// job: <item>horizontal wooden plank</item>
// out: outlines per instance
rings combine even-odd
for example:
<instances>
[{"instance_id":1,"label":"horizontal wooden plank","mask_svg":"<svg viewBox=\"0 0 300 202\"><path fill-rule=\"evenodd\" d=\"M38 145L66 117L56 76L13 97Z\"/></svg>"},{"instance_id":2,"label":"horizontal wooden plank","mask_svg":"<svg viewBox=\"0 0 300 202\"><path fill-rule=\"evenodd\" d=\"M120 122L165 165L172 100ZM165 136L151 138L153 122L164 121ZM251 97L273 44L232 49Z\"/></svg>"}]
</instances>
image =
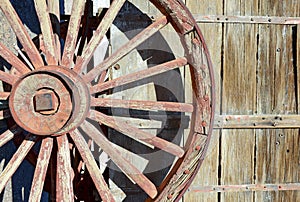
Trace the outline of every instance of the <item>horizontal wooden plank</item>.
<instances>
[{"instance_id":1,"label":"horizontal wooden plank","mask_svg":"<svg viewBox=\"0 0 300 202\"><path fill-rule=\"evenodd\" d=\"M192 186L187 190L190 192L238 192L263 191L283 191L300 190L300 183L289 183L287 184L256 184L236 185L226 185L206 186Z\"/></svg>"},{"instance_id":2,"label":"horizontal wooden plank","mask_svg":"<svg viewBox=\"0 0 300 202\"><path fill-rule=\"evenodd\" d=\"M220 115L215 117L215 121L214 128L219 129L268 129L289 128L300 128L300 115Z\"/></svg>"},{"instance_id":3,"label":"horizontal wooden plank","mask_svg":"<svg viewBox=\"0 0 300 202\"><path fill-rule=\"evenodd\" d=\"M300 17L286 17L266 16L236 16L216 15L205 15L205 16L198 14L194 14L194 17L198 23L233 23L254 24L278 24L295 25L300 24Z\"/></svg>"}]
</instances>

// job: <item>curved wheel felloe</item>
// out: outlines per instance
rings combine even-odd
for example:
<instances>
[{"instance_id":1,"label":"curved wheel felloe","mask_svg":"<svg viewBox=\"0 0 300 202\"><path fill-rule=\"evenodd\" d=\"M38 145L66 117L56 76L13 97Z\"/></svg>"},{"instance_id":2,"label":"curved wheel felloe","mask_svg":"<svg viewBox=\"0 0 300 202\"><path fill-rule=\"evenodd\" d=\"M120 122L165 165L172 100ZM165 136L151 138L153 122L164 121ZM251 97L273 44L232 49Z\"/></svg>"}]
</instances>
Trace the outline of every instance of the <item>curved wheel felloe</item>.
<instances>
[{"instance_id":1,"label":"curved wheel felloe","mask_svg":"<svg viewBox=\"0 0 300 202\"><path fill-rule=\"evenodd\" d=\"M40 201L43 189L47 190L55 200L73 201L80 198L82 190L85 186L96 190L103 201L115 201L108 178L91 151L91 145L95 143L124 175L148 195L150 201L178 200L192 181L202 162L211 136L214 107L214 84L212 67L207 48L201 33L192 16L180 0L149 0L161 16L153 19L152 23L110 54L99 64L86 69L100 44L106 37L126 0L113 0L109 8L105 10L97 17L90 17L87 11L91 1L74 0L71 15L66 17L58 16L59 8L43 0L34 0L37 15L40 23L41 35L32 40L9 0L0 0L0 7L16 35L23 48L20 56L16 55L2 43L0 43L0 54L12 67L11 72L0 71L0 80L10 86L10 91L0 93L1 100L8 100L8 109L1 110L1 119L8 119L9 129L0 135L0 148L12 139L18 148L0 175L0 193L25 158L36 166L29 198L30 201ZM184 53L172 59L142 70L132 69L116 78L110 78L109 71L121 60L126 60L127 55L168 27L177 35ZM190 85L185 85L183 92L191 92L191 99L167 100L127 100L113 96L115 88L119 93L124 88L133 84L137 86L153 82L154 76L167 75L173 71L184 72L184 77L191 80ZM159 183L153 182L151 178L127 158L124 152L135 155L134 150L118 145L107 133L107 129L112 130L154 152L163 152L173 157L172 163L166 167L168 171ZM179 142L162 135L156 135L129 122L132 117L114 113L116 109L124 109L130 112L139 112L174 116L187 117L189 132L181 136ZM62 18L60 23L53 21L53 14L58 19ZM136 119L141 119L139 115L134 115ZM94 186L86 186L90 181Z\"/></svg>"}]
</instances>

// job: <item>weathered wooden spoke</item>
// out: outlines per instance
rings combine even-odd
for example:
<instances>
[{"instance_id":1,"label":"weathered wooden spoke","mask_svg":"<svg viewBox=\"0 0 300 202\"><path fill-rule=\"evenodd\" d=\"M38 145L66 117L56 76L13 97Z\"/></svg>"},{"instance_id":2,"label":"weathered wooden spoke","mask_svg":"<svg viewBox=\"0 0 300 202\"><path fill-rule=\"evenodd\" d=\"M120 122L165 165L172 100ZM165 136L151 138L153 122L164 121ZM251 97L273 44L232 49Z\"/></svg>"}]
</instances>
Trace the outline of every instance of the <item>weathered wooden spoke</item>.
<instances>
[{"instance_id":1,"label":"weathered wooden spoke","mask_svg":"<svg viewBox=\"0 0 300 202\"><path fill-rule=\"evenodd\" d=\"M11 85L15 84L15 83L18 79L18 77L3 71L0 71L0 80L6 83Z\"/></svg>"},{"instance_id":2,"label":"weathered wooden spoke","mask_svg":"<svg viewBox=\"0 0 300 202\"><path fill-rule=\"evenodd\" d=\"M62 65L68 68L70 68L73 62L74 55L77 41L77 38L80 26L81 18L82 17L85 5L85 1L83 0L74 0L73 2L72 11L69 24L68 31L65 43L63 56L62 59Z\"/></svg>"},{"instance_id":3,"label":"weathered wooden spoke","mask_svg":"<svg viewBox=\"0 0 300 202\"><path fill-rule=\"evenodd\" d=\"M137 100L123 100L117 99L101 98L97 98L97 99L93 98L91 101L91 106L108 107L124 108L142 110L161 110L165 111L184 112L193 112L193 105L184 103L170 102L149 101Z\"/></svg>"},{"instance_id":4,"label":"weathered wooden spoke","mask_svg":"<svg viewBox=\"0 0 300 202\"><path fill-rule=\"evenodd\" d=\"M31 192L30 191L29 201L35 202L39 202L41 199L43 189L48 167L49 161L50 159L53 146L53 138L50 137L48 138L43 139L41 146L40 152L38 157L34 175L32 183Z\"/></svg>"},{"instance_id":5,"label":"weathered wooden spoke","mask_svg":"<svg viewBox=\"0 0 300 202\"><path fill-rule=\"evenodd\" d=\"M0 120L7 119L5 118L10 118L11 116L11 114L9 110L8 109L6 110L1 110L0 113Z\"/></svg>"},{"instance_id":6,"label":"weathered wooden spoke","mask_svg":"<svg viewBox=\"0 0 300 202\"><path fill-rule=\"evenodd\" d=\"M106 13L104 17L105 20L102 20L94 34L91 40L88 44L84 49L82 55L78 60L74 68L74 71L79 72L81 72L84 66L88 65L87 64L90 60L93 55L94 52L104 37L116 16L126 0L114 0Z\"/></svg>"},{"instance_id":7,"label":"weathered wooden spoke","mask_svg":"<svg viewBox=\"0 0 300 202\"><path fill-rule=\"evenodd\" d=\"M175 60L158 65L145 70L143 70L124 76L111 80L107 82L101 83L90 88L90 92L93 94L94 93L100 92L108 89L123 85L140 80L169 71L176 68L183 66L187 64L187 59L185 58L180 58Z\"/></svg>"},{"instance_id":8,"label":"weathered wooden spoke","mask_svg":"<svg viewBox=\"0 0 300 202\"><path fill-rule=\"evenodd\" d=\"M38 139L38 137L33 135L29 134L25 139L13 156L5 168L0 175L0 192L2 192L4 188L8 181L16 171L19 166L22 162L30 150L34 145Z\"/></svg>"},{"instance_id":9,"label":"weathered wooden spoke","mask_svg":"<svg viewBox=\"0 0 300 202\"><path fill-rule=\"evenodd\" d=\"M25 157L36 168L29 197L29 201L41 201L42 191L49 192L54 201L91 201L92 196L87 200L81 190L86 188L91 194L97 191L103 201L114 201L115 186L119 186L115 178L115 170L108 164L104 174L96 159L84 137L89 136L90 142L95 142L103 152L104 158L110 159L120 170L135 186L138 190L146 193L149 197L149 201L171 201L178 200L194 177L204 157L205 148L199 150L202 146L206 147L212 131L214 108L213 71L207 48L200 31L192 17L180 0L154 0L150 1L157 10L153 18L147 19L147 26L134 36L127 33L121 36L126 38L121 46L114 46L114 31L126 32L121 29L115 29L123 15L122 7L127 9L127 0L112 0L109 8L102 10L99 16L90 16L92 0L74 0L70 17L60 17L59 1L34 0L35 7L42 33L32 40L9 0L0 0L0 7L24 49L17 49L19 56L15 55L6 45L0 42L0 56L12 65L10 72L0 71L0 81L3 81L5 92L0 92L1 107L0 120L6 120L9 128L0 135L0 148L12 140L18 148L6 167L0 175L0 194ZM173 33L181 53L168 53L158 47L144 51L140 49L149 46L157 39L166 40L162 48L168 47L168 40ZM164 176L160 176L159 182L147 173L154 172L151 167L171 159L169 164L161 168ZM32 147L41 138L38 155ZM110 48L100 46L107 35ZM143 161L146 167L142 168L136 163L137 159ZM166 52L167 58L158 58ZM131 20L131 16L126 16L126 21ZM96 57L100 50L102 57ZM125 111L124 116L117 116ZM165 32L174 32L169 35Z\"/></svg>"},{"instance_id":10,"label":"weathered wooden spoke","mask_svg":"<svg viewBox=\"0 0 300 202\"><path fill-rule=\"evenodd\" d=\"M7 100L10 94L10 92L0 92L0 100Z\"/></svg>"},{"instance_id":11,"label":"weathered wooden spoke","mask_svg":"<svg viewBox=\"0 0 300 202\"><path fill-rule=\"evenodd\" d=\"M28 73L30 70L20 59L5 46L1 43L0 44L0 55L17 70L22 74Z\"/></svg>"},{"instance_id":12,"label":"weathered wooden spoke","mask_svg":"<svg viewBox=\"0 0 300 202\"><path fill-rule=\"evenodd\" d=\"M119 50L109 57L104 61L89 72L88 73L88 74L83 77L85 81L91 81L96 77L103 71L104 71L114 64L122 58L129 53L135 48L156 33L165 26L166 26L168 22L167 17L163 16L145 29L119 49Z\"/></svg>"},{"instance_id":13,"label":"weathered wooden spoke","mask_svg":"<svg viewBox=\"0 0 300 202\"><path fill-rule=\"evenodd\" d=\"M58 137L57 138L58 149L57 158L57 179L56 188L57 186L56 193L56 200L61 201L63 200L68 201L74 201L73 183L73 179L74 171L72 170L71 163L69 144L69 143L68 139L66 135Z\"/></svg>"},{"instance_id":14,"label":"weathered wooden spoke","mask_svg":"<svg viewBox=\"0 0 300 202\"><path fill-rule=\"evenodd\" d=\"M85 164L96 187L100 196L101 196L102 200L110 202L115 201L112 194L109 189L107 184L106 183L104 178L101 173L99 168L98 167L93 155L89 149L89 147L85 140L79 132L80 131L76 130L72 132L70 132L71 137L73 140Z\"/></svg>"},{"instance_id":15,"label":"weathered wooden spoke","mask_svg":"<svg viewBox=\"0 0 300 202\"><path fill-rule=\"evenodd\" d=\"M91 124L87 122L84 122L81 127L86 133L89 136L98 144L103 151L107 153L107 154L112 160L124 173L126 175L131 178L131 180L138 184L151 198L153 198L157 195L157 191L155 185L144 175L133 165L127 160L123 158L121 152L115 147L113 145L100 131Z\"/></svg>"},{"instance_id":16,"label":"weathered wooden spoke","mask_svg":"<svg viewBox=\"0 0 300 202\"><path fill-rule=\"evenodd\" d=\"M47 5L45 0L34 0L35 6L36 11L39 19L42 32L44 46L46 59L48 64L51 65L57 65L58 58L56 58L55 49L55 43L53 31L51 23L50 16L48 10Z\"/></svg>"},{"instance_id":17,"label":"weathered wooden spoke","mask_svg":"<svg viewBox=\"0 0 300 202\"><path fill-rule=\"evenodd\" d=\"M21 129L16 125L13 126L9 129L5 131L5 132L0 135L0 147L1 147L8 142L13 139L16 134L21 132Z\"/></svg>"},{"instance_id":18,"label":"weathered wooden spoke","mask_svg":"<svg viewBox=\"0 0 300 202\"><path fill-rule=\"evenodd\" d=\"M39 52L35 46L29 35L26 30L25 26L22 23L16 12L11 4L9 0L4 0L0 1L0 7L2 11L5 15L7 19L23 47L25 51L26 52L35 68L38 68L43 66L44 64Z\"/></svg>"},{"instance_id":19,"label":"weathered wooden spoke","mask_svg":"<svg viewBox=\"0 0 300 202\"><path fill-rule=\"evenodd\" d=\"M182 157L184 153L184 150L180 147L163 139L162 139L151 134L143 131L135 127L131 126L124 122L119 120L117 122L111 117L101 113L102 112L93 111L91 114L90 118L95 120L102 124L104 124L136 140L142 141L149 144L154 146L169 153L179 157Z\"/></svg>"}]
</instances>

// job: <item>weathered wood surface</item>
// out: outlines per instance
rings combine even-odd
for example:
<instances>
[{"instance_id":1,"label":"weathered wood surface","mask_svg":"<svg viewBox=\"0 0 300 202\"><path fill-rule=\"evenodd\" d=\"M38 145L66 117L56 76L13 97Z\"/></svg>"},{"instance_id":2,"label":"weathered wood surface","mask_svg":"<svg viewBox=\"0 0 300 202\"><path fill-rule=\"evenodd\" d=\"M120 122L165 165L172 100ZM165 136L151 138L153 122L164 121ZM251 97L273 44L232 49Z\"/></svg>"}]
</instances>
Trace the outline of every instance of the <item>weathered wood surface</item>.
<instances>
[{"instance_id":1,"label":"weathered wood surface","mask_svg":"<svg viewBox=\"0 0 300 202\"><path fill-rule=\"evenodd\" d=\"M276 191L276 189L268 189L263 192L254 189L255 193L237 190L245 184L252 184L256 187L260 184L269 184L280 185L286 183L299 183L299 130L283 129L265 129L269 128L298 128L298 121L300 93L299 86L299 63L300 26L295 22L289 22L290 25L276 25L286 23L281 20L291 20L299 18L300 4L296 1L242 1L233 0L225 1L209 1L186 0L187 4L196 18L200 16L215 16L214 20L218 22L223 20L225 23L199 23L208 44L215 70L217 86L217 109L215 127L221 129L219 142L213 138L210 147L214 147L206 158L202 167L190 190L184 197L184 201L296 201L300 198L299 191ZM216 190L209 193L198 192L192 190L203 189L207 186L212 188L212 185L218 185L220 189L236 185L236 191L216 194ZM234 16L241 16L240 21L236 23ZM251 20L251 16L266 16L263 18L255 18ZM244 129L246 128L266 128L258 130ZM285 190L300 190L298 189L288 188ZM275 16L270 21L268 16ZM223 128L236 128L231 130ZM278 114L278 123L276 120Z\"/></svg>"},{"instance_id":2,"label":"weathered wood surface","mask_svg":"<svg viewBox=\"0 0 300 202\"><path fill-rule=\"evenodd\" d=\"M219 99L216 113L225 119L225 123L219 128L223 128L231 124L231 128L243 128L256 123L251 120L262 118L266 114L276 128L281 126L272 122L278 114L289 118L292 122L284 122L285 118L278 122L297 127L293 120L298 120L300 97L300 72L297 68L300 64L300 26L290 25L273 25L277 23L272 20L265 25L221 24L200 24L211 53L216 75L217 85L216 91ZM299 164L299 130L289 130L278 129L274 130L215 130L208 155L189 193L184 196L184 201L264 201L268 200L275 201L296 201L300 196L299 191L277 191L268 185L272 184L284 187L285 183L289 182L296 183L300 181ZM297 0L279 1L243 1L231 0L225 1L217 0L213 1L185 0L194 15L243 16L284 16L299 17L300 5ZM242 184L267 184L265 192L248 193L247 191L242 193L201 193L191 191L211 185L218 185L220 189L234 184L238 188ZM132 60L128 67L128 58L119 62L121 70L108 69L114 79L127 72L127 68L147 68L146 62L149 58L141 58ZM139 93L141 89L129 91L122 95L116 95L117 98L143 99L156 100L156 95L150 93L154 89L154 85L142 86L144 94ZM112 28L112 49L116 51L120 43L131 34L126 32L127 37L121 37L119 28ZM131 2L135 3L140 11L158 15L149 2L136 0ZM239 125L225 117L238 115L251 118ZM175 50L178 46L175 39L170 45L171 50ZM139 52L132 52L129 57L131 59L139 55ZM142 46L143 50L147 48L153 48L150 43ZM160 31L169 39L173 37L166 32ZM191 83L188 78L184 78L184 85ZM180 74L185 76L185 70L181 67ZM186 92L186 97L190 96L191 92ZM263 127L259 124L252 128ZM284 190L293 190L287 186ZM130 22L125 26L133 26ZM258 117L252 114L260 114ZM122 186L128 186L125 182Z\"/></svg>"},{"instance_id":3,"label":"weathered wood surface","mask_svg":"<svg viewBox=\"0 0 300 202\"><path fill-rule=\"evenodd\" d=\"M220 76L222 62L221 64L222 36L222 24L199 24L210 52L215 72L216 88L216 114L220 114L220 83L221 78ZM219 152L219 140L220 130L214 130L211 141L211 143L208 149L207 156L204 161L191 187L198 186L203 186L215 184L218 184L218 180ZM200 13L204 15L209 15L216 14L221 15L223 5L221 0L216 0L215 2L198 0L186 0L186 4L192 13L194 15ZM203 201L214 202L218 200L218 193L202 193L188 192L183 196L183 201ZM189 80L186 77L186 86L190 86Z\"/></svg>"},{"instance_id":4,"label":"weathered wood surface","mask_svg":"<svg viewBox=\"0 0 300 202\"><path fill-rule=\"evenodd\" d=\"M224 26L223 37L224 42L223 72L222 89L223 93L221 99L222 114L252 114L255 110L256 85L255 84L256 77L255 70L248 67L255 65L255 52L257 48L256 41L256 35L257 27L249 25L240 25L230 24ZM254 131L236 130L223 130L221 134L220 151L220 155L221 159L220 164L220 185L231 184L249 184L254 183L253 175L254 171L254 150L255 140ZM251 2L245 1L229 0L224 6L224 15L255 15L258 1ZM237 199L241 201L253 201L253 194L249 193L238 193L221 193L221 201L236 201Z\"/></svg>"},{"instance_id":5,"label":"weathered wood surface","mask_svg":"<svg viewBox=\"0 0 300 202\"><path fill-rule=\"evenodd\" d=\"M259 25L259 41L257 75L258 80L257 93L257 114L264 114L268 113L279 114L296 114L299 112L295 104L300 102L296 97L295 91L299 85L296 81L297 67L293 61L297 55L295 54L296 43L294 35L295 26L267 26ZM299 156L300 150L299 129L295 130L282 130L260 130L256 131L256 183L272 183L295 182L299 182ZM259 15L294 16L299 17L300 13L298 1L284 1L268 2L262 1L260 5L260 11ZM256 192L255 197L255 201L262 201L268 199L274 201L297 201L300 197L300 191L289 191L285 192Z\"/></svg>"}]
</instances>

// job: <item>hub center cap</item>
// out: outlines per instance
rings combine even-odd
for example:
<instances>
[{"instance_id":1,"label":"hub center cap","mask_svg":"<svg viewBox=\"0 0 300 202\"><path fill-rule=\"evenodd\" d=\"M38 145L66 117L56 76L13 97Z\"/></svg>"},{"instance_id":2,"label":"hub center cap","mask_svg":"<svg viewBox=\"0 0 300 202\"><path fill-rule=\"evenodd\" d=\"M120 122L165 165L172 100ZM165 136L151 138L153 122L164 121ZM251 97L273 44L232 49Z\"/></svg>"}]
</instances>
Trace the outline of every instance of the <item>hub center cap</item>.
<instances>
[{"instance_id":1,"label":"hub center cap","mask_svg":"<svg viewBox=\"0 0 300 202\"><path fill-rule=\"evenodd\" d=\"M12 116L18 125L30 133L37 135L58 135L67 132L80 124L85 118L89 108L89 99L87 87L81 78L71 72L71 70L61 67L54 66L52 67L48 66L26 75L17 82L13 87L9 100L10 107Z\"/></svg>"},{"instance_id":2,"label":"hub center cap","mask_svg":"<svg viewBox=\"0 0 300 202\"><path fill-rule=\"evenodd\" d=\"M35 112L39 112L41 114L47 115L54 114L58 111L59 103L59 99L55 91L47 89L40 89L35 95L33 99L33 103L35 111Z\"/></svg>"}]
</instances>

